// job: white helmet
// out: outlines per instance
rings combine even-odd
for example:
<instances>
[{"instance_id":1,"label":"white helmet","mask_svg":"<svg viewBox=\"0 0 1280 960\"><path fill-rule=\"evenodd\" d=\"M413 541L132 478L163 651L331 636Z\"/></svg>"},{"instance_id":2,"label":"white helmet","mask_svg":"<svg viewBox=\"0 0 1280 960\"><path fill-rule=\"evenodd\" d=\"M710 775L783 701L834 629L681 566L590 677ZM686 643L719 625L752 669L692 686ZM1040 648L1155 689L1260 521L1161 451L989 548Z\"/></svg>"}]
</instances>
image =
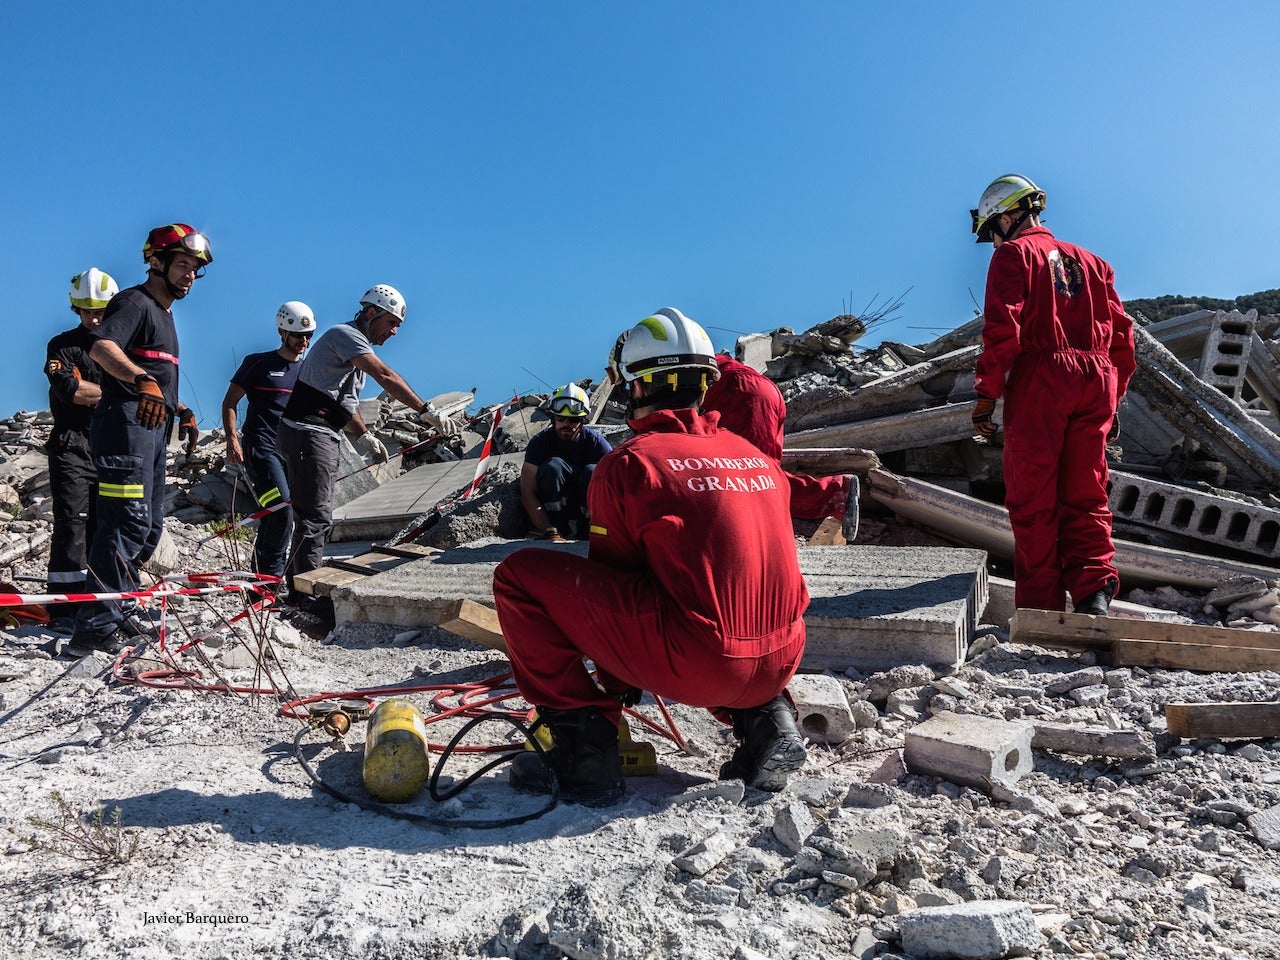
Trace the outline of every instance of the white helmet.
<instances>
[{"instance_id":1,"label":"white helmet","mask_svg":"<svg viewBox=\"0 0 1280 960\"><path fill-rule=\"evenodd\" d=\"M1001 214L1025 211L1027 215L1038 214L1044 210L1046 198L1044 191L1028 178L1018 174L1008 174L997 179L988 185L981 196L977 209L971 210L972 228L979 243L992 242L992 233L995 228L995 219Z\"/></svg>"},{"instance_id":2,"label":"white helmet","mask_svg":"<svg viewBox=\"0 0 1280 960\"><path fill-rule=\"evenodd\" d=\"M314 332L317 326L313 312L308 305L300 301L289 301L282 304L276 315L276 323L278 331L290 333L299 333Z\"/></svg>"},{"instance_id":3,"label":"white helmet","mask_svg":"<svg viewBox=\"0 0 1280 960\"><path fill-rule=\"evenodd\" d=\"M622 344L618 366L621 377L628 384L637 380L664 385L672 389L699 386L704 389L719 376L714 347L703 327L674 308L664 307L643 320L630 330Z\"/></svg>"},{"instance_id":4,"label":"white helmet","mask_svg":"<svg viewBox=\"0 0 1280 960\"><path fill-rule=\"evenodd\" d=\"M103 310L119 290L116 281L108 274L93 266L72 278L69 297L73 311L86 310Z\"/></svg>"},{"instance_id":5,"label":"white helmet","mask_svg":"<svg viewBox=\"0 0 1280 960\"><path fill-rule=\"evenodd\" d=\"M403 297L397 289L387 284L377 284L365 293L359 302L363 305L370 305L393 315L402 321L406 318L406 305Z\"/></svg>"},{"instance_id":6,"label":"white helmet","mask_svg":"<svg viewBox=\"0 0 1280 960\"><path fill-rule=\"evenodd\" d=\"M568 383L556 389L548 400L547 406L550 413L562 417L585 418L589 415L590 400L584 389L575 383Z\"/></svg>"}]
</instances>

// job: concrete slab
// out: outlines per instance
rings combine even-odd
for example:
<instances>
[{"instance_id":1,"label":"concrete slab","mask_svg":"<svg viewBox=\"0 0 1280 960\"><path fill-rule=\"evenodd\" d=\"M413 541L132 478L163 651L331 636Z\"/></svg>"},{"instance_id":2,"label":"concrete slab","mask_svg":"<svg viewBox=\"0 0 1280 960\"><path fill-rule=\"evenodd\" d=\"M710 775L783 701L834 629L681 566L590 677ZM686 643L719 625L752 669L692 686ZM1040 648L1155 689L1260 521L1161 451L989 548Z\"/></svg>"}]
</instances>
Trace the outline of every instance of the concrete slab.
<instances>
[{"instance_id":1,"label":"concrete slab","mask_svg":"<svg viewBox=\"0 0 1280 960\"><path fill-rule=\"evenodd\" d=\"M416 516L426 512L438 502L460 491L471 483L478 462L475 458L450 462L425 464L376 487L335 510L332 540L378 540L392 536L404 527ZM490 460L489 469L494 470L503 462L522 463L524 453L494 455Z\"/></svg>"},{"instance_id":2,"label":"concrete slab","mask_svg":"<svg viewBox=\"0 0 1280 960\"><path fill-rule=\"evenodd\" d=\"M808 640L803 670L882 670L903 663L955 666L961 662L980 613L987 604L986 555L981 550L919 547L838 546L800 548L800 561L812 599L806 617ZM466 599L492 606L492 573L498 562L513 551L534 546L586 554L586 542L553 544L536 541L487 540L449 550L334 589L331 595L339 622L376 622L408 627L434 625L453 600Z\"/></svg>"}]
</instances>

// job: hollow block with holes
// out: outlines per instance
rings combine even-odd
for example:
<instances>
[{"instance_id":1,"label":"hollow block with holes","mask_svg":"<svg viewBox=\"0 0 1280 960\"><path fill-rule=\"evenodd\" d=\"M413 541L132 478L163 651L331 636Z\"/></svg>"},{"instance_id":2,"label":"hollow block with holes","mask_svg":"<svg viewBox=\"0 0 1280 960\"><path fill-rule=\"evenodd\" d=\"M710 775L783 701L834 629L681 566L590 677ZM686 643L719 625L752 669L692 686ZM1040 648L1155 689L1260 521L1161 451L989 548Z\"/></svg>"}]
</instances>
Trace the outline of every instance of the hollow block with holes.
<instances>
[{"instance_id":1,"label":"hollow block with holes","mask_svg":"<svg viewBox=\"0 0 1280 960\"><path fill-rule=\"evenodd\" d=\"M856 724L842 685L836 678L819 674L796 674L787 687L798 712L797 724L803 737L814 742L832 744L841 743L855 732Z\"/></svg>"},{"instance_id":2,"label":"hollow block with holes","mask_svg":"<svg viewBox=\"0 0 1280 960\"><path fill-rule=\"evenodd\" d=\"M1031 746L1034 729L1030 723L1013 722L943 711L909 731L905 735L904 762L911 772L938 776L955 783L986 791L995 783L1011 784L1033 769L1034 763Z\"/></svg>"}]
</instances>

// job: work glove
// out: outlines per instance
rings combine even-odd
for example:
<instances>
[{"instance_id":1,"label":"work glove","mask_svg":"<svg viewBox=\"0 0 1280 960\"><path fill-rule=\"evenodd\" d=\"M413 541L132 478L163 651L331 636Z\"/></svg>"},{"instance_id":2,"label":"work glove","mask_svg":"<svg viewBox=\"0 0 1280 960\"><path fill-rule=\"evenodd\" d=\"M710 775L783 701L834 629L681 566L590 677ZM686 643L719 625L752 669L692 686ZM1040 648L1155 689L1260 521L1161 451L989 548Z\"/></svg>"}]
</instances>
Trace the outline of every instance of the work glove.
<instances>
[{"instance_id":1,"label":"work glove","mask_svg":"<svg viewBox=\"0 0 1280 960\"><path fill-rule=\"evenodd\" d=\"M164 425L168 418L168 413L161 390L156 380L149 375L140 374L133 383L138 395L136 421L148 429L153 429Z\"/></svg>"},{"instance_id":2,"label":"work glove","mask_svg":"<svg viewBox=\"0 0 1280 960\"><path fill-rule=\"evenodd\" d=\"M370 455L374 463L386 463L389 459L389 454L384 444L374 435L370 432L366 432L356 437L356 445Z\"/></svg>"},{"instance_id":3,"label":"work glove","mask_svg":"<svg viewBox=\"0 0 1280 960\"><path fill-rule=\"evenodd\" d=\"M434 428L443 436L447 438L459 435L462 429L452 418L443 415L428 401L418 412L419 418L428 425Z\"/></svg>"},{"instance_id":4,"label":"work glove","mask_svg":"<svg viewBox=\"0 0 1280 960\"><path fill-rule=\"evenodd\" d=\"M620 702L623 707L634 707L639 704L643 696L643 690L635 686L629 686L618 695Z\"/></svg>"},{"instance_id":5,"label":"work glove","mask_svg":"<svg viewBox=\"0 0 1280 960\"><path fill-rule=\"evenodd\" d=\"M1105 439L1107 444L1113 444L1118 441L1120 434L1120 424L1118 410L1113 416L1112 422Z\"/></svg>"},{"instance_id":6,"label":"work glove","mask_svg":"<svg viewBox=\"0 0 1280 960\"><path fill-rule=\"evenodd\" d=\"M564 542L565 538L561 534L555 526L549 526L539 534L541 539L554 542Z\"/></svg>"},{"instance_id":7,"label":"work glove","mask_svg":"<svg viewBox=\"0 0 1280 960\"><path fill-rule=\"evenodd\" d=\"M185 451L188 456L195 451L199 435L197 423L193 412L185 406L180 406L178 410L179 441L186 440Z\"/></svg>"},{"instance_id":8,"label":"work glove","mask_svg":"<svg viewBox=\"0 0 1280 960\"><path fill-rule=\"evenodd\" d=\"M995 399L979 396L974 406L971 417L974 430L977 435L983 438L989 438L995 435L999 426L992 420L996 404Z\"/></svg>"}]
</instances>

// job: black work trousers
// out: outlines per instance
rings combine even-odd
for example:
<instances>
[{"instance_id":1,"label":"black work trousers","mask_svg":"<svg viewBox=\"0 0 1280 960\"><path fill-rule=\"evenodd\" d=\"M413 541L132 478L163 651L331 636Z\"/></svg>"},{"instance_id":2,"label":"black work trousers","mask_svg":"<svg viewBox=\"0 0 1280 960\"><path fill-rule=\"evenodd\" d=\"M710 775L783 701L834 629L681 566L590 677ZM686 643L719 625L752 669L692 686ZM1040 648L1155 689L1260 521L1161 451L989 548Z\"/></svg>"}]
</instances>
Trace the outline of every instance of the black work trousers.
<instances>
[{"instance_id":1,"label":"black work trousers","mask_svg":"<svg viewBox=\"0 0 1280 960\"><path fill-rule=\"evenodd\" d=\"M53 526L47 580L48 593L80 593L85 591L87 551L96 519L97 475L90 449L87 431L54 427L45 448L48 455L53 517ZM56 603L48 608L51 616L75 616L75 607Z\"/></svg>"}]
</instances>

